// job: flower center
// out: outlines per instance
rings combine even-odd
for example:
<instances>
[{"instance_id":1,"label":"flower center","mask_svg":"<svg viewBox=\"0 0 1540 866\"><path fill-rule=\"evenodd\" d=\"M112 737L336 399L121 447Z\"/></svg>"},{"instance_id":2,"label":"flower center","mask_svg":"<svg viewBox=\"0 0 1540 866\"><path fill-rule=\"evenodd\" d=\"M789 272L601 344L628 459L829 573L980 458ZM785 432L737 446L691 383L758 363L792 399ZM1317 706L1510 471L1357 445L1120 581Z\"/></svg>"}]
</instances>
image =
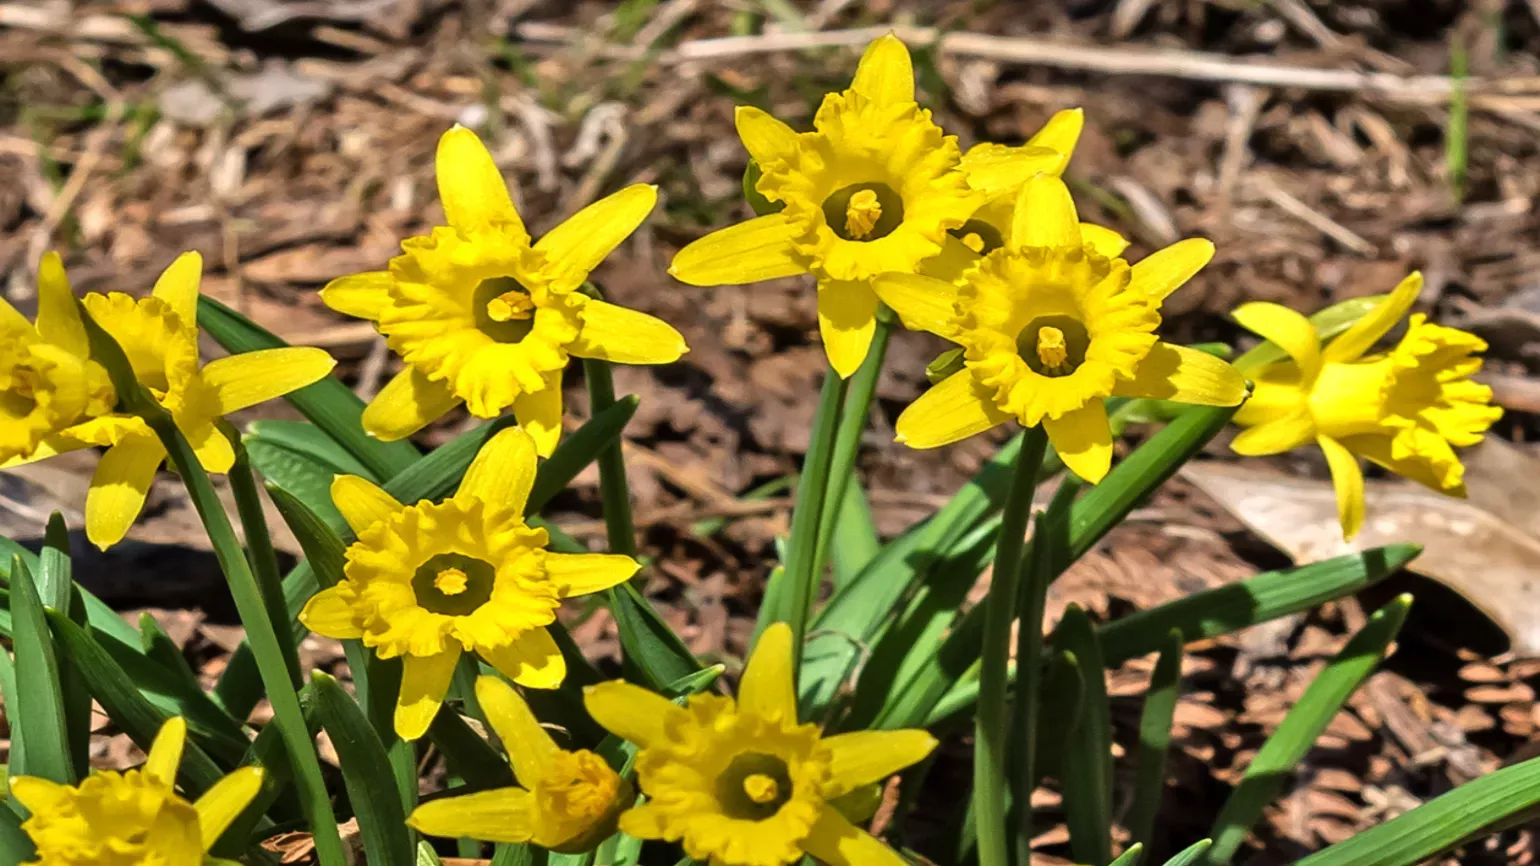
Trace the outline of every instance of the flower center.
<instances>
[{"instance_id":1,"label":"flower center","mask_svg":"<svg viewBox=\"0 0 1540 866\"><path fill-rule=\"evenodd\" d=\"M823 204L826 222L838 237L852 241L873 241L887 236L903 222L904 209L901 196L888 185L881 183L863 183L846 186L830 195Z\"/></svg>"},{"instance_id":2,"label":"flower center","mask_svg":"<svg viewBox=\"0 0 1540 866\"><path fill-rule=\"evenodd\" d=\"M961 226L950 230L949 233L956 237L973 252L980 255L986 255L1003 246L1003 239L1000 232L996 227L981 219L970 219Z\"/></svg>"},{"instance_id":3,"label":"flower center","mask_svg":"<svg viewBox=\"0 0 1540 866\"><path fill-rule=\"evenodd\" d=\"M537 309L530 292L513 277L496 277L482 281L477 287L472 298L472 310L477 328L499 343L518 343L533 330Z\"/></svg>"},{"instance_id":4,"label":"flower center","mask_svg":"<svg viewBox=\"0 0 1540 866\"><path fill-rule=\"evenodd\" d=\"M27 366L18 365L14 368L11 380L6 390L0 393L0 412L12 418L24 418L31 414L37 404L35 396L39 383L39 377L35 370Z\"/></svg>"},{"instance_id":5,"label":"flower center","mask_svg":"<svg viewBox=\"0 0 1540 866\"><path fill-rule=\"evenodd\" d=\"M791 797L793 788L786 763L778 757L761 753L745 753L737 756L717 780L718 798L725 814L734 819L757 821L773 817Z\"/></svg>"},{"instance_id":6,"label":"flower center","mask_svg":"<svg viewBox=\"0 0 1540 866\"><path fill-rule=\"evenodd\" d=\"M1035 318L1017 336L1018 352L1032 370L1044 376L1057 377L1070 375L1083 363L1090 340L1085 326L1074 318L1064 315L1052 315Z\"/></svg>"},{"instance_id":7,"label":"flower center","mask_svg":"<svg viewBox=\"0 0 1540 866\"><path fill-rule=\"evenodd\" d=\"M612 805L619 786L619 778L603 759L590 751L560 752L539 782L537 789L543 811L569 819L591 819L604 814Z\"/></svg>"},{"instance_id":8,"label":"flower center","mask_svg":"<svg viewBox=\"0 0 1540 866\"><path fill-rule=\"evenodd\" d=\"M457 553L443 553L431 557L416 570L412 582L417 605L433 613L454 616L469 615L490 599L495 579L495 569L490 563Z\"/></svg>"}]
</instances>

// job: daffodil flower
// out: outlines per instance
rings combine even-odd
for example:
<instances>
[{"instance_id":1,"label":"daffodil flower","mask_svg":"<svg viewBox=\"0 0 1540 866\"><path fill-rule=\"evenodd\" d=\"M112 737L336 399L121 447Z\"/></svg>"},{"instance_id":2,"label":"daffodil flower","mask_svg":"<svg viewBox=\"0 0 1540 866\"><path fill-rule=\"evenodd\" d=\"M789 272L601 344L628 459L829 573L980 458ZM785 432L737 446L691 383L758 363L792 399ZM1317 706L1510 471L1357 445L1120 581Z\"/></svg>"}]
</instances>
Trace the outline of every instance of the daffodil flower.
<instances>
[{"instance_id":1,"label":"daffodil flower","mask_svg":"<svg viewBox=\"0 0 1540 866\"><path fill-rule=\"evenodd\" d=\"M961 227L985 198L970 187L960 168L961 153L954 136L947 136L916 103L911 58L902 42L890 33L867 46L849 90L827 94L815 116L812 132L799 133L764 111L744 105L736 110L736 126L743 144L762 171L756 189L771 201L784 203L784 210L716 231L686 246L676 255L669 272L685 283L704 286L748 283L809 273L817 277L820 330L832 368L843 378L852 374L865 358L874 333L878 301L869 281L883 272L915 273L923 261L942 252L949 230Z\"/></svg>"},{"instance_id":2,"label":"daffodil flower","mask_svg":"<svg viewBox=\"0 0 1540 866\"><path fill-rule=\"evenodd\" d=\"M875 281L876 292L912 327L928 329L963 346L964 367L929 390L903 412L896 425L898 440L917 448L937 447L982 432L1013 418L1027 428L1041 424L1066 465L1084 480L1097 483L1111 467L1112 441L1104 401L1107 396L1147 397L1204 405L1235 406L1245 398L1245 381L1228 363L1196 350L1160 341L1154 333L1160 322L1160 303L1211 259L1213 247L1207 240L1184 240L1131 265L1119 257L1125 243L1110 232L1084 233L1066 185L1046 173L1028 181L1016 202L1008 238L952 284L918 275L888 274Z\"/></svg>"},{"instance_id":3,"label":"daffodil flower","mask_svg":"<svg viewBox=\"0 0 1540 866\"><path fill-rule=\"evenodd\" d=\"M1412 314L1404 337L1388 352L1365 354L1408 312L1422 288L1422 275L1413 272L1385 300L1345 332L1323 346L1313 325L1300 313L1275 304L1250 302L1234 310L1235 321L1285 350L1290 359L1243 372L1255 380L1255 394L1233 419L1245 428L1232 443L1233 451L1248 456L1276 454L1314 442L1324 452L1333 478L1344 538L1356 536L1364 521L1364 482L1358 456L1442 493L1464 497L1464 468L1453 448L1476 445L1503 411L1491 405L1492 389L1470 378L1480 370L1486 343L1471 333L1430 323L1423 314Z\"/></svg>"},{"instance_id":4,"label":"daffodil flower","mask_svg":"<svg viewBox=\"0 0 1540 866\"><path fill-rule=\"evenodd\" d=\"M217 839L252 801L261 789L263 770L254 766L241 767L221 779L193 803L184 799L175 791L175 778L186 738L186 722L175 716L163 724L142 767L124 772L97 770L74 787L35 777L19 776L10 778L10 794L32 814L21 826L36 847L35 866L130 866L136 864L174 866L199 866Z\"/></svg>"},{"instance_id":5,"label":"daffodil flower","mask_svg":"<svg viewBox=\"0 0 1540 866\"><path fill-rule=\"evenodd\" d=\"M40 449L53 453L47 443L77 424L112 411L117 399L105 369L90 359L90 350L59 255L50 251L41 259L38 278L38 316L34 326L7 302L0 298L0 466L13 465L31 460Z\"/></svg>"},{"instance_id":6,"label":"daffodil flower","mask_svg":"<svg viewBox=\"0 0 1540 866\"><path fill-rule=\"evenodd\" d=\"M396 440L411 435L463 402L473 416L492 419L511 406L516 419L535 437L541 455L549 456L560 437L562 409L561 376L570 356L631 364L660 364L675 361L688 349L680 333L660 319L578 293L590 271L641 224L657 202L655 186L633 185L584 208L533 244L490 153L472 131L457 126L440 137L436 160L437 185L449 225L406 240L387 269L334 279L322 291L322 300L335 311L373 321L406 366L369 404L362 417L366 431L383 440Z\"/></svg>"},{"instance_id":7,"label":"daffodil flower","mask_svg":"<svg viewBox=\"0 0 1540 866\"><path fill-rule=\"evenodd\" d=\"M415 740L425 732L442 703L461 653L471 650L520 686L547 689L558 688L565 676L565 659L547 630L564 598L608 589L632 577L640 565L624 555L548 553L548 532L526 525L523 511L536 473L535 441L525 430L515 427L498 432L477 454L454 497L439 503L424 500L407 507L366 479L339 474L331 486L332 499L358 538L346 551L345 580L312 596L299 617L312 632L338 639L360 639L382 658L403 658L403 678L394 718L395 731L404 739Z\"/></svg>"},{"instance_id":8,"label":"daffodil flower","mask_svg":"<svg viewBox=\"0 0 1540 866\"><path fill-rule=\"evenodd\" d=\"M493 843L531 843L552 850L569 853L584 852L614 833L619 812L635 798L632 790L599 755L587 750L568 751L558 747L514 689L496 677L480 676L475 685L476 698L508 753L519 786L437 799L419 806L406 823L423 834L454 838L470 838Z\"/></svg>"},{"instance_id":9,"label":"daffodil flower","mask_svg":"<svg viewBox=\"0 0 1540 866\"><path fill-rule=\"evenodd\" d=\"M878 781L925 758L937 742L924 730L864 731L824 737L816 724L798 724L791 629L779 622L766 629L744 671L737 700L706 694L691 695L683 707L637 686L617 680L586 689L584 701L592 717L608 730L640 747L635 764L639 784L649 801L620 815L620 830L638 838L680 841L689 857L726 866L785 866L808 855L829 866L902 866L906 861L881 842L852 824L831 801Z\"/></svg>"},{"instance_id":10,"label":"daffodil flower","mask_svg":"<svg viewBox=\"0 0 1540 866\"><path fill-rule=\"evenodd\" d=\"M336 362L322 350L314 348L277 348L230 356L200 366L196 317L202 258L196 253L183 253L158 278L151 297L137 299L122 293L88 293L81 301L93 320L121 346L139 383L170 414L207 472L227 473L235 461L234 447L218 425L223 416L307 386L327 375ZM95 446L107 447L90 483L85 511L87 537L103 550L121 540L141 510L156 472L167 453L151 427L137 416L111 412L92 417L48 435L27 454L13 458L10 465L46 458L66 451ZM57 334L77 357L88 356L86 331L60 267L40 284L40 332ZM99 391L94 399L99 406L104 399Z\"/></svg>"}]
</instances>

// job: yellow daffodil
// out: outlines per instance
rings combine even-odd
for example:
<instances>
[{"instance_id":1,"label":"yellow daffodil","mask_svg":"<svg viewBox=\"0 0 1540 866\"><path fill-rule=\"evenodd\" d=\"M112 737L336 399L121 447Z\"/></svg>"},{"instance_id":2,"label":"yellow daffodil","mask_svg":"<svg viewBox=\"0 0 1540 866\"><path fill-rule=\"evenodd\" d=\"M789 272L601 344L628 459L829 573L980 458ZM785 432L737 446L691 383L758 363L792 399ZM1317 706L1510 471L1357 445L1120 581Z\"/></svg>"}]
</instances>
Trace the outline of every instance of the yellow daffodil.
<instances>
[{"instance_id":1,"label":"yellow daffodil","mask_svg":"<svg viewBox=\"0 0 1540 866\"><path fill-rule=\"evenodd\" d=\"M586 851L613 833L620 810L634 798L632 790L601 757L587 750L567 751L558 747L514 689L495 677L483 676L474 685L478 701L509 755L519 786L438 799L419 806L406 822L423 834L500 843L532 842L547 849L569 853Z\"/></svg>"},{"instance_id":2,"label":"yellow daffodil","mask_svg":"<svg viewBox=\"0 0 1540 866\"><path fill-rule=\"evenodd\" d=\"M333 501L359 539L346 550L345 579L311 598L299 618L313 632L337 639L360 639L382 658L402 657L405 668L395 714L395 729L403 739L416 740L426 731L444 698L462 651L472 651L523 687L556 689L565 677L565 662L547 628L564 598L610 588L630 578L640 566L628 556L547 552L548 532L527 526L523 510L536 473L536 447L531 435L517 427L497 433L478 453L454 497L439 503L424 500L407 507L364 478L339 474L330 489Z\"/></svg>"},{"instance_id":3,"label":"yellow daffodil","mask_svg":"<svg viewBox=\"0 0 1540 866\"><path fill-rule=\"evenodd\" d=\"M77 424L111 411L117 399L105 369L90 359L89 346L60 257L51 251L41 259L38 278L38 312L36 325L30 323L8 303L0 298L0 466L28 461L41 449L52 453L45 443Z\"/></svg>"},{"instance_id":4,"label":"yellow daffodil","mask_svg":"<svg viewBox=\"0 0 1540 866\"><path fill-rule=\"evenodd\" d=\"M783 210L714 232L684 247L675 258L669 271L679 280L694 285L742 284L808 273L817 276L820 330L831 365L841 377L851 375L864 359L874 332L878 301L869 281L883 272L915 273L922 261L941 252L949 231L964 224L985 197L968 186L955 137L947 136L916 103L912 64L904 44L891 34L874 41L865 51L849 90L827 94L815 116L812 132L798 133L761 109L738 107L735 123L744 145L762 171L756 189L771 201L784 203Z\"/></svg>"},{"instance_id":5,"label":"yellow daffodil","mask_svg":"<svg viewBox=\"0 0 1540 866\"><path fill-rule=\"evenodd\" d=\"M264 772L258 767L242 767L225 776L191 804L175 792L175 777L186 737L186 722L175 716L162 725L143 767L125 772L96 771L74 787L35 777L11 777L10 792L32 815L21 826L36 846L35 866L201 866L207 852L225 830L258 795Z\"/></svg>"},{"instance_id":6,"label":"yellow daffodil","mask_svg":"<svg viewBox=\"0 0 1540 866\"><path fill-rule=\"evenodd\" d=\"M172 417L193 448L203 469L216 473L227 473L235 461L233 446L217 425L224 415L273 399L324 378L336 362L322 350L313 348L277 348L221 358L200 367L196 314L202 258L196 253L183 253L157 280L151 297L137 299L122 293L88 293L81 301L93 320L122 346L137 380ZM46 458L65 451L95 446L107 447L90 483L85 510L87 538L104 549L121 540L140 512L155 474L167 453L151 428L137 416L118 413L94 416L45 437L30 453L12 458L11 464ZM40 287L46 286L46 305L40 305L40 325L65 334L78 358L86 354L86 333L61 268ZM106 400L98 390L93 406Z\"/></svg>"},{"instance_id":7,"label":"yellow daffodil","mask_svg":"<svg viewBox=\"0 0 1540 866\"><path fill-rule=\"evenodd\" d=\"M490 153L472 131L457 126L440 137L436 160L438 188L449 225L407 240L387 269L334 279L322 292L323 301L334 310L373 321L406 366L371 402L362 417L366 431L386 441L407 437L463 402L473 415L491 419L510 406L518 421L534 436L542 455L550 455L560 435L562 372L571 356L632 364L658 364L676 361L687 349L681 334L661 320L577 292L593 269L649 215L657 200L655 186L632 185L583 209L533 244Z\"/></svg>"},{"instance_id":8,"label":"yellow daffodil","mask_svg":"<svg viewBox=\"0 0 1540 866\"><path fill-rule=\"evenodd\" d=\"M1430 323L1422 314L1411 315L1405 335L1387 352L1365 355L1408 312L1421 290L1422 276L1413 272L1383 302L1323 348L1315 328L1304 315L1276 304L1252 303L1238 307L1233 316L1243 326L1281 347L1291 359L1244 372L1256 381L1254 396L1234 417L1245 429L1231 444L1237 453L1249 456L1276 454L1313 442L1325 453L1336 490L1340 520L1345 538L1356 536L1364 520L1364 483L1358 456L1452 497L1464 497L1463 466L1453 449L1480 443L1485 431L1502 416L1501 409L1491 405L1492 389L1470 379L1483 366L1476 354L1486 350L1486 343L1471 333Z\"/></svg>"},{"instance_id":9,"label":"yellow daffodil","mask_svg":"<svg viewBox=\"0 0 1540 866\"><path fill-rule=\"evenodd\" d=\"M591 715L605 728L640 747L635 763L639 784L649 801L620 815L620 830L638 838L680 841L689 857L725 866L784 866L808 855L829 866L902 866L906 861L878 840L855 826L830 802L924 759L937 742L924 730L866 731L824 737L816 724L798 724L791 629L781 622L765 630L744 672L737 701L714 695L694 694L683 707L635 685L615 680L587 688L584 701Z\"/></svg>"},{"instance_id":10,"label":"yellow daffodil","mask_svg":"<svg viewBox=\"0 0 1540 866\"><path fill-rule=\"evenodd\" d=\"M1119 256L1124 244L1111 233L1083 233L1067 186L1049 174L1029 180L1016 202L1009 234L1003 246L983 257L954 284L918 275L891 274L874 281L878 294L912 327L930 330L962 345L965 367L929 390L903 412L897 422L898 440L920 449L948 444L1015 418L1024 426L1042 425L1067 466L1086 481L1098 482L1110 468L1112 441L1103 399L1109 396L1148 397L1205 405L1235 406L1245 398L1245 381L1229 364L1199 351L1159 341L1154 332L1160 323L1159 304L1211 259L1213 246L1206 240L1184 240L1131 266Z\"/></svg>"}]
</instances>

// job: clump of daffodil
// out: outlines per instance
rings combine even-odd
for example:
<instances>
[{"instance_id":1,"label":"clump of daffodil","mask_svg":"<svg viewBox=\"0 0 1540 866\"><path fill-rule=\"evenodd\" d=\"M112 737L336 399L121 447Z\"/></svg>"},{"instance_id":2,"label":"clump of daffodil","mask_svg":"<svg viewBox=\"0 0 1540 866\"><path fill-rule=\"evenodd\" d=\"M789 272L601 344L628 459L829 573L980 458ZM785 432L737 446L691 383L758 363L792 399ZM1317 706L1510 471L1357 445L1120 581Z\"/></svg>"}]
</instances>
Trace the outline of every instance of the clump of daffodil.
<instances>
[{"instance_id":1,"label":"clump of daffodil","mask_svg":"<svg viewBox=\"0 0 1540 866\"><path fill-rule=\"evenodd\" d=\"M81 422L112 411L117 399L105 369L90 359L90 349L60 257L51 251L41 259L38 277L38 316L35 324L29 322L7 302L0 298L0 467L28 461L41 450L46 454L55 452L51 441Z\"/></svg>"},{"instance_id":2,"label":"clump of daffodil","mask_svg":"<svg viewBox=\"0 0 1540 866\"><path fill-rule=\"evenodd\" d=\"M336 362L321 349L292 347L263 350L218 359L200 366L196 317L202 257L187 252L176 259L156 281L151 297L137 298L121 293L88 293L81 301L91 318L121 346L141 387L168 413L193 448L202 467L209 472L228 473L235 460L233 445L218 425L223 416L282 395L320 380ZM107 447L89 485L85 510L87 538L104 549L121 540L142 509L149 487L167 452L148 423L133 415L91 411L112 405L111 386L94 388L85 419L44 437L29 453L14 455L11 464L41 459L66 451L95 446ZM61 267L40 285L40 331L64 334L77 358L88 355L86 332Z\"/></svg>"},{"instance_id":3,"label":"clump of daffodil","mask_svg":"<svg viewBox=\"0 0 1540 866\"><path fill-rule=\"evenodd\" d=\"M242 767L225 776L194 802L185 801L175 790L175 777L186 737L186 722L174 716L162 726L142 767L124 772L95 771L74 787L35 777L21 776L10 778L10 794L32 814L21 826L36 847L35 866L198 866L224 831L258 795L264 772L258 767Z\"/></svg>"},{"instance_id":4,"label":"clump of daffodil","mask_svg":"<svg viewBox=\"0 0 1540 866\"><path fill-rule=\"evenodd\" d=\"M1420 293L1422 276L1415 272L1402 281L1386 299L1346 331L1323 346L1312 323L1300 313L1272 303L1248 303L1236 309L1233 316L1242 325L1285 350L1290 359L1243 371L1255 381L1255 393L1234 419L1245 428L1232 443L1233 451L1248 456L1276 454L1314 442L1325 453L1335 486L1344 537L1356 536L1364 520L1364 482L1358 456L1450 496L1464 497L1463 466L1453 448L1479 444L1486 430L1501 417L1501 409L1491 405L1492 389L1470 379L1481 368L1486 342L1465 331L1429 323L1423 314L1412 314L1404 337L1385 353L1366 354L1408 311Z\"/></svg>"},{"instance_id":5,"label":"clump of daffodil","mask_svg":"<svg viewBox=\"0 0 1540 866\"><path fill-rule=\"evenodd\" d=\"M1208 240L1182 240L1131 266L1119 256L1125 243L1112 232L1084 233L1067 188L1056 176L1038 175L1027 182L1015 205L1009 235L1001 247L984 256L953 284L919 275L887 274L874 283L880 296L911 326L930 330L963 346L964 367L929 390L903 412L896 425L899 440L919 449L941 446L1014 419L1027 428L1041 424L1068 468L1087 481L1098 482L1110 468L1112 443L1104 401L1109 396L1148 397L1204 405L1235 406L1245 398L1245 381L1228 363L1196 350L1158 340L1161 301L1206 264L1214 251Z\"/></svg>"},{"instance_id":6,"label":"clump of daffodil","mask_svg":"<svg viewBox=\"0 0 1540 866\"><path fill-rule=\"evenodd\" d=\"M550 455L561 433L561 374L571 356L632 364L657 364L675 361L688 349L678 331L657 318L589 297L579 291L590 271L642 223L657 202L655 186L632 185L585 208L533 243L489 152L473 131L457 126L440 137L435 172L448 225L406 240L387 270L341 277L324 287L321 299L334 310L373 321L406 366L370 403L363 414L364 429L381 440L407 437L463 402L472 415L491 419L510 406L516 418L536 439L541 455Z\"/></svg>"},{"instance_id":7,"label":"clump of daffodil","mask_svg":"<svg viewBox=\"0 0 1540 866\"><path fill-rule=\"evenodd\" d=\"M495 677L483 676L475 684L476 697L509 755L518 786L437 799L417 807L406 823L423 834L500 843L532 843L548 849L567 853L584 852L614 833L619 812L635 798L632 790L599 755L587 750L568 751L558 747L514 689Z\"/></svg>"},{"instance_id":8,"label":"clump of daffodil","mask_svg":"<svg viewBox=\"0 0 1540 866\"><path fill-rule=\"evenodd\" d=\"M613 733L640 746L635 765L640 787L649 801L620 815L620 830L638 838L680 841L689 857L726 866L785 866L808 855L829 866L902 866L906 861L877 839L852 824L830 801L867 786L923 759L937 742L924 730L864 731L824 737L816 724L798 724L791 629L780 622L765 630L744 672L737 700L706 694L691 695L683 707L635 685L616 680L587 688L584 701L592 717Z\"/></svg>"},{"instance_id":9,"label":"clump of daffodil","mask_svg":"<svg viewBox=\"0 0 1540 866\"><path fill-rule=\"evenodd\" d=\"M610 588L632 577L640 565L625 555L548 553L548 532L525 523L524 508L536 472L536 445L530 434L515 426L497 433L478 453L454 497L442 502L422 501L407 507L364 478L339 474L331 486L332 499L358 538L346 551L345 580L312 596L299 617L310 630L336 639L360 639L382 658L402 657L404 669L393 725L403 739L416 740L426 731L441 704L461 653L471 651L521 686L546 689L557 688L565 677L565 662L547 628L564 598Z\"/></svg>"},{"instance_id":10,"label":"clump of daffodil","mask_svg":"<svg viewBox=\"0 0 1540 866\"><path fill-rule=\"evenodd\" d=\"M736 126L744 145L762 172L755 189L784 209L712 233L683 248L669 270L678 280L695 285L741 284L808 273L817 276L820 330L831 365L842 378L851 375L865 358L874 333L878 301L869 281L883 272L915 273L924 260L941 253L951 230L961 227L985 198L970 187L960 167L961 153L954 136L947 136L916 103L912 64L905 45L890 33L867 46L849 90L825 95L810 132L799 133L762 110L741 105L736 112Z\"/></svg>"}]
</instances>

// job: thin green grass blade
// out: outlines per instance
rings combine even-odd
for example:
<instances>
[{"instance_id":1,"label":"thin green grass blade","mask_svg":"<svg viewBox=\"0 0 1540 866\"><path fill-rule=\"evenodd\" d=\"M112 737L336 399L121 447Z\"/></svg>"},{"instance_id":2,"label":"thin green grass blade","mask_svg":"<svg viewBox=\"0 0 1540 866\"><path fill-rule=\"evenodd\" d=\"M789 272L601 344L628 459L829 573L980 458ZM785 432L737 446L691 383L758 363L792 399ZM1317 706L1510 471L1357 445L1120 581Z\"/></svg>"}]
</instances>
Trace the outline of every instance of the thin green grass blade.
<instances>
[{"instance_id":1,"label":"thin green grass blade","mask_svg":"<svg viewBox=\"0 0 1540 866\"><path fill-rule=\"evenodd\" d=\"M1204 839L1188 847L1166 862L1165 866L1189 866L1199 861L1205 854L1212 844L1212 840Z\"/></svg>"},{"instance_id":2,"label":"thin green grass blade","mask_svg":"<svg viewBox=\"0 0 1540 866\"><path fill-rule=\"evenodd\" d=\"M248 443L254 440L292 451L329 468L335 473L354 474L376 481L369 469L323 430L310 422L286 420L257 420L249 424L243 437Z\"/></svg>"},{"instance_id":3,"label":"thin green grass blade","mask_svg":"<svg viewBox=\"0 0 1540 866\"><path fill-rule=\"evenodd\" d=\"M1082 668L1083 699L1079 723L1071 733L1062 752L1062 770L1060 776L1071 849L1077 862L1101 866L1111 861L1111 800L1112 780L1110 707L1105 685L1104 666L1094 628L1084 611L1072 604L1065 612L1054 635L1054 647L1075 654Z\"/></svg>"},{"instance_id":4,"label":"thin green grass blade","mask_svg":"<svg viewBox=\"0 0 1540 866\"><path fill-rule=\"evenodd\" d=\"M313 714L328 734L337 752L345 787L357 820L366 860L372 866L413 866L415 858L410 834L405 824L406 813L400 798L390 795L396 788L396 781L387 752L362 709L331 676L318 671L311 674Z\"/></svg>"},{"instance_id":5,"label":"thin green grass blade","mask_svg":"<svg viewBox=\"0 0 1540 866\"><path fill-rule=\"evenodd\" d=\"M47 522L45 533L45 543L39 558L40 597L47 608L67 613L73 621L83 624L87 620L84 606L73 585L69 533L62 514L54 511ZM60 688L65 720L68 726L65 732L72 766L82 773L90 766L89 751L91 728L91 696L80 674L65 657L58 659Z\"/></svg>"},{"instance_id":6,"label":"thin green grass blade","mask_svg":"<svg viewBox=\"0 0 1540 866\"><path fill-rule=\"evenodd\" d=\"M1111 862L1111 866L1137 866L1142 856L1143 847L1140 843L1135 843L1128 848L1124 853Z\"/></svg>"},{"instance_id":7,"label":"thin green grass blade","mask_svg":"<svg viewBox=\"0 0 1540 866\"><path fill-rule=\"evenodd\" d=\"M14 634L13 643L16 686L16 706L26 710L12 715L13 737L22 741L24 762L10 767L13 774L34 776L65 784L76 784L83 769L75 766L67 734L69 728L60 678L60 665L47 623L45 608L31 571L17 556L13 559L10 603Z\"/></svg>"},{"instance_id":8,"label":"thin green grass blade","mask_svg":"<svg viewBox=\"0 0 1540 866\"><path fill-rule=\"evenodd\" d=\"M879 554L881 546L870 505L860 485L852 484L846 486L843 499L828 548L835 593L841 592Z\"/></svg>"},{"instance_id":9,"label":"thin green grass blade","mask_svg":"<svg viewBox=\"0 0 1540 866\"><path fill-rule=\"evenodd\" d=\"M9 651L0 646L0 699L6 708L19 706L16 688L16 678L13 655ZM15 735L14 725L10 746L8 769L25 767L24 742ZM9 596L7 596L7 608L9 604Z\"/></svg>"},{"instance_id":10,"label":"thin green grass blade","mask_svg":"<svg viewBox=\"0 0 1540 866\"><path fill-rule=\"evenodd\" d=\"M1100 627L1099 634L1108 665L1116 666L1137 656L1160 650L1166 636L1173 628L1181 631L1186 642L1212 638L1266 621L1316 607L1328 601L1351 595L1398 571L1418 555L1422 548L1414 544L1397 544L1342 556L1299 567L1260 574L1248 580L1197 593L1123 618Z\"/></svg>"},{"instance_id":11,"label":"thin green grass blade","mask_svg":"<svg viewBox=\"0 0 1540 866\"><path fill-rule=\"evenodd\" d=\"M1139 742L1135 758L1136 774L1131 815L1126 824L1135 843L1150 844L1164 793L1166 772L1172 729L1172 719L1180 691L1181 669L1184 642L1181 630L1172 629L1157 660L1146 695L1139 728Z\"/></svg>"},{"instance_id":12,"label":"thin green grass blade","mask_svg":"<svg viewBox=\"0 0 1540 866\"><path fill-rule=\"evenodd\" d=\"M201 684L182 651L162 628L148 611L141 613L139 621L142 648L146 657L155 662L168 673L177 678L183 688L201 692ZM235 730L240 731L236 725Z\"/></svg>"},{"instance_id":13,"label":"thin green grass blade","mask_svg":"<svg viewBox=\"0 0 1540 866\"><path fill-rule=\"evenodd\" d=\"M526 511L530 514L537 514L582 471L597 459L599 455L619 441L622 431L634 415L639 405L639 397L629 395L602 409L595 407L593 417L570 435L564 437L549 459L542 461L527 501Z\"/></svg>"},{"instance_id":14,"label":"thin green grass blade","mask_svg":"<svg viewBox=\"0 0 1540 866\"><path fill-rule=\"evenodd\" d=\"M1378 666L1403 623L1412 600L1410 595L1402 594L1373 614L1365 625L1314 680L1253 759L1241 781L1224 805L1211 834L1215 844L1207 852L1204 863L1214 866L1229 863L1265 807L1271 802L1333 717L1362 682Z\"/></svg>"},{"instance_id":15,"label":"thin green grass blade","mask_svg":"<svg viewBox=\"0 0 1540 866\"><path fill-rule=\"evenodd\" d=\"M77 585L73 589L82 599L89 622L94 629L107 633L131 647L137 647L139 639L137 632L109 606L84 588ZM0 580L8 582L11 578L11 565L15 557L19 557L36 574L41 568L41 563L37 555L11 539L0 536ZM0 612L0 635L12 637L9 615L9 605L8 601Z\"/></svg>"},{"instance_id":16,"label":"thin green grass blade","mask_svg":"<svg viewBox=\"0 0 1540 866\"><path fill-rule=\"evenodd\" d=\"M420 458L420 452L407 440L387 442L368 436L360 423L364 402L333 375L289 394L283 398L368 468L376 479L391 479ZM208 296L200 296L197 316L199 325L227 350L237 354L263 349L284 347L286 343L239 313Z\"/></svg>"}]
</instances>

